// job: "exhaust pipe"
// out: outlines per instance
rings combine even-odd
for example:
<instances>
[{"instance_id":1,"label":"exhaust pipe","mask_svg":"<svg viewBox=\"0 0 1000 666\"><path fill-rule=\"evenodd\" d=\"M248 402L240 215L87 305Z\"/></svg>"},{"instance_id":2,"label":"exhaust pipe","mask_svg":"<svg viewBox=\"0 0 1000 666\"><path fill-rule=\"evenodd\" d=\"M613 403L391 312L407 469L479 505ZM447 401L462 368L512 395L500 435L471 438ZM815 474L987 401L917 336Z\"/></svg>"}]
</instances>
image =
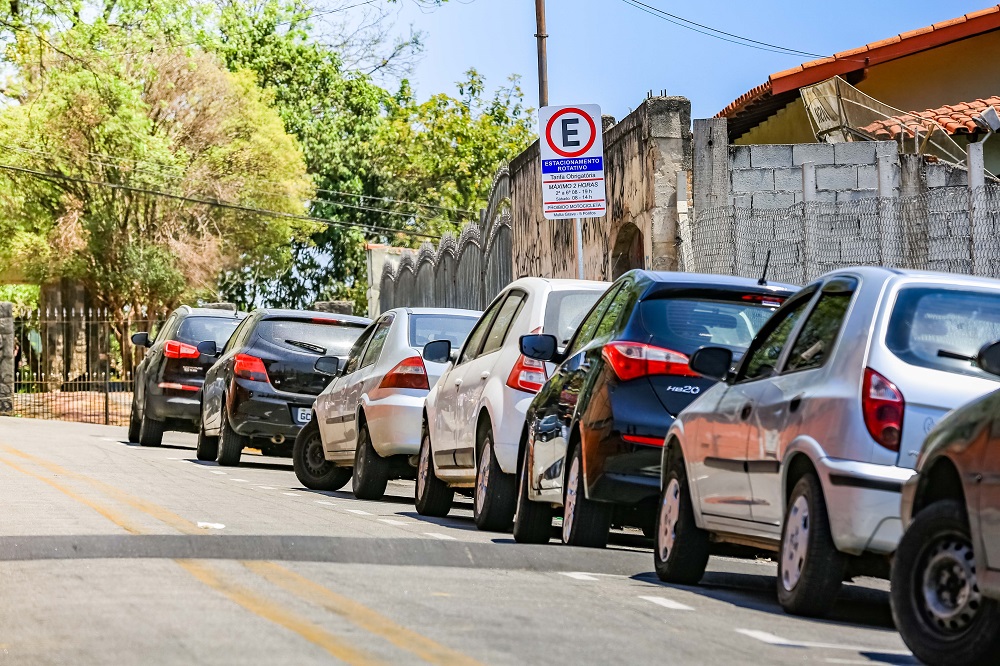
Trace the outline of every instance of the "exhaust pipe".
<instances>
[{"instance_id":1,"label":"exhaust pipe","mask_svg":"<svg viewBox=\"0 0 1000 666\"><path fill-rule=\"evenodd\" d=\"M284 435L279 434L271 437L271 443L276 445L280 445L284 443L286 439Z\"/></svg>"}]
</instances>

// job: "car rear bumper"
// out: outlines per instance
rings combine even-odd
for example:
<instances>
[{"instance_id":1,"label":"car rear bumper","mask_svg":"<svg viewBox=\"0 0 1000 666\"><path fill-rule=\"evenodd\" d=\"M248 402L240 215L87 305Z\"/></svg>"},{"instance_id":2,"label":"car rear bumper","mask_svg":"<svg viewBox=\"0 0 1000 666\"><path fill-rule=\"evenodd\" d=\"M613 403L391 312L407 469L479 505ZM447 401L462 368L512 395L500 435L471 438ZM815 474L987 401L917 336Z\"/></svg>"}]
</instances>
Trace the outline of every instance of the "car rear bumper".
<instances>
[{"instance_id":1,"label":"car rear bumper","mask_svg":"<svg viewBox=\"0 0 1000 666\"><path fill-rule=\"evenodd\" d=\"M252 387L241 384L241 380L237 380L232 401L229 407L229 423L238 434L250 437L268 437L283 436L288 439L295 438L306 422L298 422L295 417L298 409L310 409L315 401L315 396L283 393L261 389L262 384L257 382L251 383Z\"/></svg>"},{"instance_id":2,"label":"car rear bumper","mask_svg":"<svg viewBox=\"0 0 1000 666\"><path fill-rule=\"evenodd\" d=\"M895 551L903 531L901 517L901 492L905 483L915 474L914 470L888 465L881 465L823 457L816 463L823 486L833 540L840 551L852 554L870 553L889 554Z\"/></svg>"},{"instance_id":3,"label":"car rear bumper","mask_svg":"<svg viewBox=\"0 0 1000 666\"><path fill-rule=\"evenodd\" d=\"M159 392L155 393L151 392L147 393L144 406L144 412L156 420L161 421L175 420L188 421L195 425L200 420L201 398L201 389L195 392L172 389L161 389L157 387Z\"/></svg>"},{"instance_id":4,"label":"car rear bumper","mask_svg":"<svg viewBox=\"0 0 1000 666\"><path fill-rule=\"evenodd\" d=\"M370 401L364 408L366 421L373 446L378 454L384 457L403 454L408 455L416 455L419 450L421 435L423 407L427 391L419 391L411 390L404 394L400 392L393 392Z\"/></svg>"},{"instance_id":5,"label":"car rear bumper","mask_svg":"<svg viewBox=\"0 0 1000 666\"><path fill-rule=\"evenodd\" d=\"M660 473L662 461L662 446L645 445L622 441L619 447L619 452L609 455L603 462L604 467L603 472L589 488L589 497L595 500L626 504L634 504L659 495Z\"/></svg>"}]
</instances>

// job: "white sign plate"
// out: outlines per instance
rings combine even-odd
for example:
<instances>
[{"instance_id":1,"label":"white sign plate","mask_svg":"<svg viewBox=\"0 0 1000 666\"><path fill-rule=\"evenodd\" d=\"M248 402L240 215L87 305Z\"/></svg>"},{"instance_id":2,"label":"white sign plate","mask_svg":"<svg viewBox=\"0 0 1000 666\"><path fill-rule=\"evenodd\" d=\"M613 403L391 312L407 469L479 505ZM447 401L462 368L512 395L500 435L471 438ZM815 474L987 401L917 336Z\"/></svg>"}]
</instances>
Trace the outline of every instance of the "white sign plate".
<instances>
[{"instance_id":1,"label":"white sign plate","mask_svg":"<svg viewBox=\"0 0 1000 666\"><path fill-rule=\"evenodd\" d=\"M539 111L539 129L541 153L543 210L546 219L563 219L603 217L606 211L601 110L598 105L544 106Z\"/></svg>"}]
</instances>

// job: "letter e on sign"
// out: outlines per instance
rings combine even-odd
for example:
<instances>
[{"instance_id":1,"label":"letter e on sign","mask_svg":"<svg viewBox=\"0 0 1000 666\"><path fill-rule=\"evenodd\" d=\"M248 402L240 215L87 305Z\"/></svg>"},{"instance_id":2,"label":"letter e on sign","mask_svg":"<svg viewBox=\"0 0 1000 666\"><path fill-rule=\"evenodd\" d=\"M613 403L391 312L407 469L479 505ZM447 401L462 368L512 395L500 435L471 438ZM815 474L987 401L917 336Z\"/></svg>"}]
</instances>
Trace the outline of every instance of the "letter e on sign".
<instances>
[{"instance_id":1,"label":"letter e on sign","mask_svg":"<svg viewBox=\"0 0 1000 666\"><path fill-rule=\"evenodd\" d=\"M539 110L539 133L541 138L542 188L544 214L547 219L562 219L602 217L606 212L601 113L599 105L547 106Z\"/></svg>"}]
</instances>

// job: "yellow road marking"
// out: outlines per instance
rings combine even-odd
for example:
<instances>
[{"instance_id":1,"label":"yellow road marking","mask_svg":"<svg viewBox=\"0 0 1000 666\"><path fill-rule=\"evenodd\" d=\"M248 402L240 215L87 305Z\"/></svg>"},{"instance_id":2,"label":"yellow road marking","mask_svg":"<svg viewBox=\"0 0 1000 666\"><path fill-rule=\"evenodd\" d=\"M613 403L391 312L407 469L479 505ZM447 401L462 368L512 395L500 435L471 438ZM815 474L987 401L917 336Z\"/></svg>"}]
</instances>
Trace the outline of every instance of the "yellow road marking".
<instances>
[{"instance_id":1,"label":"yellow road marking","mask_svg":"<svg viewBox=\"0 0 1000 666\"><path fill-rule=\"evenodd\" d=\"M304 599L323 607L371 633L381 636L398 647L411 653L432 664L443 666L473 666L481 663L465 655L440 644L420 634L395 623L385 616L355 601L336 593L308 578L275 563L263 561L243 561L244 566L276 585Z\"/></svg>"},{"instance_id":2,"label":"yellow road marking","mask_svg":"<svg viewBox=\"0 0 1000 666\"><path fill-rule=\"evenodd\" d=\"M216 590L238 605L253 613L293 632L305 639L321 647L334 657L349 664L367 665L383 663L364 652L353 648L314 623L244 588L234 585L219 578L204 563L192 560L175 560L179 565L200 582Z\"/></svg>"}]
</instances>

